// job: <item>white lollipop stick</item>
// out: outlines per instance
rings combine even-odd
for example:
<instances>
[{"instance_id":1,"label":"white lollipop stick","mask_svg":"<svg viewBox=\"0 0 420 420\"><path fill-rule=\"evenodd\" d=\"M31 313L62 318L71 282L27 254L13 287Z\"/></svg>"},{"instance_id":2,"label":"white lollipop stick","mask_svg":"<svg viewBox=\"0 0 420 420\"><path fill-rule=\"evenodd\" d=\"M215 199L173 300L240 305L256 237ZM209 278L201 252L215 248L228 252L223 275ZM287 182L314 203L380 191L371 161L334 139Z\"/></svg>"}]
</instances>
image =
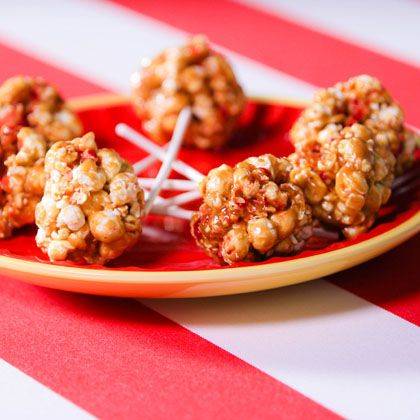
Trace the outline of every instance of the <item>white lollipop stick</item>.
<instances>
[{"instance_id":1,"label":"white lollipop stick","mask_svg":"<svg viewBox=\"0 0 420 420\"><path fill-rule=\"evenodd\" d=\"M118 123L115 129L116 134L151 154L160 160L164 161L166 153L163 149L159 147L151 141L147 139L136 131L127 125L123 123ZM176 171L190 179L196 182L200 182L204 176L198 171L189 165L184 162L179 160L175 160L172 164L172 166Z\"/></svg>"},{"instance_id":2,"label":"white lollipop stick","mask_svg":"<svg viewBox=\"0 0 420 420\"><path fill-rule=\"evenodd\" d=\"M164 211L170 206L172 210L181 212L185 210L184 209L175 205L170 205L167 201L167 200L159 196L158 195L154 201L154 202L150 211L150 213L159 214L163 215L168 214ZM146 201L149 196L150 192L149 191L145 191L145 195Z\"/></svg>"},{"instance_id":3,"label":"white lollipop stick","mask_svg":"<svg viewBox=\"0 0 420 420\"><path fill-rule=\"evenodd\" d=\"M197 190L193 191L188 191L169 198L165 199L165 202L161 204L165 207L176 206L182 205L198 199L201 198L201 193Z\"/></svg>"},{"instance_id":4,"label":"white lollipop stick","mask_svg":"<svg viewBox=\"0 0 420 420\"><path fill-rule=\"evenodd\" d=\"M141 160L133 164L133 168L136 174L138 174L142 172L144 170L149 167L157 161L157 159L152 155L148 155L148 156Z\"/></svg>"},{"instance_id":5,"label":"white lollipop stick","mask_svg":"<svg viewBox=\"0 0 420 420\"><path fill-rule=\"evenodd\" d=\"M167 179L172 168L172 166L180 148L187 128L191 119L192 113L190 107L185 107L181 112L178 117L172 138L170 142L161 167L159 171L154 184L147 199L143 213L145 217L149 212L155 199L158 195L162 187L163 182Z\"/></svg>"},{"instance_id":6,"label":"white lollipop stick","mask_svg":"<svg viewBox=\"0 0 420 420\"><path fill-rule=\"evenodd\" d=\"M148 155L148 156L139 161L132 165L136 174L138 174L145 170L145 169L149 167L157 161L159 161L160 160L153 155ZM166 149L168 145L166 145L161 148L162 150Z\"/></svg>"},{"instance_id":7,"label":"white lollipop stick","mask_svg":"<svg viewBox=\"0 0 420 420\"><path fill-rule=\"evenodd\" d=\"M410 170L402 175L394 179L392 186L394 190L410 182L414 179L417 179L419 175L419 170L415 168L411 170Z\"/></svg>"},{"instance_id":8,"label":"white lollipop stick","mask_svg":"<svg viewBox=\"0 0 420 420\"><path fill-rule=\"evenodd\" d=\"M178 205L169 205L168 200L161 197L157 196L155 201L150 211L151 213L161 215L171 216L187 220L191 219L193 211L187 210L177 206ZM150 193L147 191L145 191L146 195L146 199Z\"/></svg>"},{"instance_id":9,"label":"white lollipop stick","mask_svg":"<svg viewBox=\"0 0 420 420\"><path fill-rule=\"evenodd\" d=\"M320 227L315 227L313 230L314 236L322 237L323 238L333 240L338 240L339 238L339 233L335 231L324 229L326 228Z\"/></svg>"},{"instance_id":10,"label":"white lollipop stick","mask_svg":"<svg viewBox=\"0 0 420 420\"><path fill-rule=\"evenodd\" d=\"M157 204L153 206L151 211L155 214L174 217L186 220L191 220L192 216L194 212L189 210L184 209L180 207L174 206L166 207L168 206L162 206L158 204Z\"/></svg>"},{"instance_id":11,"label":"white lollipop stick","mask_svg":"<svg viewBox=\"0 0 420 420\"><path fill-rule=\"evenodd\" d=\"M168 179L163 182L162 189L166 190L179 191L188 191L197 190L197 184L193 181L181 179ZM139 185L143 188L150 189L154 185L155 179L153 178L138 178Z\"/></svg>"},{"instance_id":12,"label":"white lollipop stick","mask_svg":"<svg viewBox=\"0 0 420 420\"><path fill-rule=\"evenodd\" d=\"M419 135L420 135L420 128L417 127L413 125L409 124L406 123L405 126L409 128L412 131Z\"/></svg>"}]
</instances>

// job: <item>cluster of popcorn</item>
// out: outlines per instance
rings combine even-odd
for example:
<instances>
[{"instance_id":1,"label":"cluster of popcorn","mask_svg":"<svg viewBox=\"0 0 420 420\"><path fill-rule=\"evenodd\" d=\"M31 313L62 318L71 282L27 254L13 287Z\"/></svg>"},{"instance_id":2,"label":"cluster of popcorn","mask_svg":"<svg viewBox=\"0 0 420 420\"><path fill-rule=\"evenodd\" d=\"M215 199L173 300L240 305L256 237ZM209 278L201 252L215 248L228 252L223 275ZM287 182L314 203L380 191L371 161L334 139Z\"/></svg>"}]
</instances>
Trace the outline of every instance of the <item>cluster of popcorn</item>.
<instances>
[{"instance_id":1,"label":"cluster of popcorn","mask_svg":"<svg viewBox=\"0 0 420 420\"><path fill-rule=\"evenodd\" d=\"M7 80L0 87L0 175L1 179L0 190L0 237L9 237L14 229L34 222L34 207L42 194L44 182L43 165L46 152L53 142L70 140L82 132L82 127L78 118L66 105L56 90L42 79L19 76Z\"/></svg>"},{"instance_id":2,"label":"cluster of popcorn","mask_svg":"<svg viewBox=\"0 0 420 420\"><path fill-rule=\"evenodd\" d=\"M197 242L209 256L222 263L232 264L244 260L258 260L274 255L288 254L299 251L303 246L307 238L311 236L312 230L310 209L306 203L302 190L290 182L291 163L286 159L267 154L259 157L251 157L233 167L223 165L209 172L200 186L204 202L192 218L191 231Z\"/></svg>"},{"instance_id":3,"label":"cluster of popcorn","mask_svg":"<svg viewBox=\"0 0 420 420\"><path fill-rule=\"evenodd\" d=\"M290 177L292 182L301 187L304 192L307 202L311 205L314 217L328 224L336 225L342 229L346 237L351 238L367 230L373 223L381 206L387 202L391 194L391 187L394 177L396 159L388 146L375 141L371 131L365 125L357 124L341 129L335 124L329 124L317 134L317 147L303 153L298 151L289 157L293 165Z\"/></svg>"},{"instance_id":4,"label":"cluster of popcorn","mask_svg":"<svg viewBox=\"0 0 420 420\"><path fill-rule=\"evenodd\" d=\"M48 142L64 141L69 140L81 134L82 128L80 120L66 105L64 101L55 88L47 83L43 79L20 76L16 76L5 81L0 87L0 143L4 158L17 151L16 135L21 127L31 127L44 136Z\"/></svg>"},{"instance_id":5,"label":"cluster of popcorn","mask_svg":"<svg viewBox=\"0 0 420 420\"><path fill-rule=\"evenodd\" d=\"M132 167L112 149L98 149L92 132L68 142L56 142L47 153L45 161L45 171L47 179L44 194L36 209L36 223L38 227L36 238L37 245L48 254L51 261L71 260L102 264L117 257L136 243L141 233L141 213L144 206L143 192L139 185Z\"/></svg>"},{"instance_id":6,"label":"cluster of popcorn","mask_svg":"<svg viewBox=\"0 0 420 420\"><path fill-rule=\"evenodd\" d=\"M291 130L291 138L296 150L288 159L277 159L269 155L248 159L232 168L224 165L210 172L202 184L203 204L192 219L192 232L198 243L210 255L219 261L230 264L243 260L251 260L276 254L295 252L302 248L310 233L311 218L340 229L347 238L353 238L370 228L377 217L380 208L389 200L394 177L409 167L413 160L416 143L416 135L405 128L403 112L376 78L362 75L317 92L313 101L304 111ZM274 162L283 162L280 179L269 175L279 164ZM286 201L275 201L280 197L288 197Z\"/></svg>"},{"instance_id":7,"label":"cluster of popcorn","mask_svg":"<svg viewBox=\"0 0 420 420\"><path fill-rule=\"evenodd\" d=\"M311 153L312 148L316 148L319 141L319 133L331 124L336 124L340 129L355 123L360 123L370 130L373 140L381 147L388 147L397 159L396 171L400 173L412 163L414 155L415 141L415 134L404 127L404 112L377 79L367 75L361 75L351 78L347 81L338 83L332 87L320 90L316 93L313 101L304 111L291 130L291 138L297 152L302 154Z\"/></svg>"},{"instance_id":8,"label":"cluster of popcorn","mask_svg":"<svg viewBox=\"0 0 420 420\"><path fill-rule=\"evenodd\" d=\"M6 175L3 175L0 194L1 205L0 222L0 238L9 237L15 228L34 223L35 206L42 197L45 180L44 173L44 160L47 148L47 143L44 137L33 129L28 127L20 128L17 137L19 145L18 152L9 156L4 163L6 167Z\"/></svg>"},{"instance_id":9,"label":"cluster of popcorn","mask_svg":"<svg viewBox=\"0 0 420 420\"><path fill-rule=\"evenodd\" d=\"M133 102L138 114L144 123L144 128L152 138L161 143L167 142L171 137L179 113L186 106L192 106L193 118L185 137L184 144L206 149L212 149L222 147L228 141L245 104L244 94L230 66L224 57L211 50L207 40L201 36L194 36L186 45L165 50L150 62L144 65L142 71L136 74L133 83Z\"/></svg>"}]
</instances>

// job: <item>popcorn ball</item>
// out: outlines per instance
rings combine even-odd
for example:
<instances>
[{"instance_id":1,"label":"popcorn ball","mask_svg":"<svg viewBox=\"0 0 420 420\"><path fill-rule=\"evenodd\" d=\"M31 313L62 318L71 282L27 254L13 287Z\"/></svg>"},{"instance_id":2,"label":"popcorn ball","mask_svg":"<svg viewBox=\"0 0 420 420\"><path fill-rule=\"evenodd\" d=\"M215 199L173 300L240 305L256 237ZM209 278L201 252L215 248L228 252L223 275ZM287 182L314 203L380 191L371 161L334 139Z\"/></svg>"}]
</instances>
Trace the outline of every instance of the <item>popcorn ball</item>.
<instances>
[{"instance_id":1,"label":"popcorn ball","mask_svg":"<svg viewBox=\"0 0 420 420\"><path fill-rule=\"evenodd\" d=\"M112 149L98 149L92 132L68 142L56 142L47 153L45 161L46 182L44 194L36 209L35 215L38 228L36 239L37 244L48 256L51 261L71 260L102 264L117 257L137 242L141 233L141 213L144 206L143 192L139 185L132 167Z\"/></svg>"},{"instance_id":2,"label":"popcorn ball","mask_svg":"<svg viewBox=\"0 0 420 420\"><path fill-rule=\"evenodd\" d=\"M352 238L367 230L373 223L381 206L387 202L391 194L391 187L394 177L394 169L396 160L388 145L375 141L372 133L365 125L357 124L342 129L336 124L330 124L317 133L316 141L317 147L312 149L312 153L302 153L299 149L289 157L294 167L290 175L291 181L302 188L308 203L312 206L313 216L328 224L336 225L342 229L346 237Z\"/></svg>"},{"instance_id":3,"label":"popcorn ball","mask_svg":"<svg viewBox=\"0 0 420 420\"><path fill-rule=\"evenodd\" d=\"M81 133L82 127L78 117L68 109L63 100L55 89L40 78L32 78L20 76L9 79L0 86L0 198L0 238L9 237L14 229L34 222L34 209L43 192L44 180L43 168L45 154L50 145L56 141L69 140Z\"/></svg>"},{"instance_id":4,"label":"popcorn ball","mask_svg":"<svg viewBox=\"0 0 420 420\"><path fill-rule=\"evenodd\" d=\"M170 48L164 51L149 63L143 67L142 72L135 75L133 82L133 103L138 114L144 123L144 128L152 138L161 143L165 143L170 139L180 112L187 105L192 106L193 118L185 137L184 144L204 149L212 149L221 147L227 142L245 105L245 99L244 94L229 64L223 56L211 50L207 40L201 36L194 36L186 45L176 48Z\"/></svg>"},{"instance_id":5,"label":"popcorn ball","mask_svg":"<svg viewBox=\"0 0 420 420\"><path fill-rule=\"evenodd\" d=\"M233 167L223 165L211 171L200 184L203 202L199 209L194 215L191 222L191 231L199 246L203 248L207 254L222 263L232 264L244 260L257 260L266 258L272 255L289 254L300 250L312 233L311 212L299 187L290 183L291 163L285 158L277 158L272 155L267 154L259 157L251 157Z\"/></svg>"},{"instance_id":6,"label":"popcorn ball","mask_svg":"<svg viewBox=\"0 0 420 420\"><path fill-rule=\"evenodd\" d=\"M404 127L404 115L400 106L395 102L387 91L376 78L366 75L361 75L351 78L345 82L338 83L333 87L321 90L316 93L313 101L304 111L291 130L291 139L298 151L303 152L317 146L319 132L330 124L335 124L342 128L357 123L363 124L370 130L373 140L381 146L388 146L397 159L396 171L400 173L410 166L414 158L415 140L416 135Z\"/></svg>"},{"instance_id":7,"label":"popcorn ball","mask_svg":"<svg viewBox=\"0 0 420 420\"><path fill-rule=\"evenodd\" d=\"M82 127L79 119L66 105L64 101L55 88L50 85L40 78L33 78L22 76L16 76L5 81L0 87L0 146L3 159L18 151L17 134L20 128L26 126L31 127L44 136L48 142L65 141L81 135Z\"/></svg>"},{"instance_id":8,"label":"popcorn ball","mask_svg":"<svg viewBox=\"0 0 420 420\"><path fill-rule=\"evenodd\" d=\"M34 223L35 206L42 197L45 180L44 173L44 160L47 148L47 142L44 136L38 133L33 128L25 127L20 129L17 135L18 142L20 146L17 154L10 155L5 162L7 170L6 174L2 179L0 194L0 203L1 207L0 220L0 237L5 238L12 234L13 229L21 227L25 225Z\"/></svg>"}]
</instances>

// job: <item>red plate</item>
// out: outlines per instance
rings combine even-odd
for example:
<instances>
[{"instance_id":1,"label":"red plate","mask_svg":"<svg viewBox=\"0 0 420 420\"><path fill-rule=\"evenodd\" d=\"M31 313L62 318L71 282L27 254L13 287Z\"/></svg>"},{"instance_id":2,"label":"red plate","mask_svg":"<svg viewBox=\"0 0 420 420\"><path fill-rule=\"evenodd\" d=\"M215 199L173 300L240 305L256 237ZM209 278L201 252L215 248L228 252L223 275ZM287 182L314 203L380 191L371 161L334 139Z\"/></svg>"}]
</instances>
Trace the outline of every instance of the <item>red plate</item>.
<instances>
[{"instance_id":1,"label":"red plate","mask_svg":"<svg viewBox=\"0 0 420 420\"><path fill-rule=\"evenodd\" d=\"M334 243L315 241L300 254L290 257L276 257L262 263L245 263L230 267L221 267L205 255L195 244L189 233L188 222L166 217L151 216L145 220L146 231L138 245L106 267L67 263L51 264L36 246L34 241L35 227L28 227L16 232L14 237L0 242L0 269L26 281L62 289L92 293L131 296L197 296L233 293L262 289L307 280L352 266L380 254L413 235L419 230L419 200L414 191L399 192L383 210L375 226L367 233L352 241L342 240ZM288 139L288 131L302 109L298 106L283 102L252 101L248 105L230 146L219 152L211 152L192 149L183 149L179 157L203 173L223 163L233 164L248 157L268 153L280 156L291 154L293 148ZM99 146L115 148L123 157L133 163L145 156L144 152L113 134L116 123L124 122L139 130L140 124L130 105L121 98L110 96L73 101L87 130L95 131ZM154 166L143 176L154 176L159 168Z\"/></svg>"}]
</instances>

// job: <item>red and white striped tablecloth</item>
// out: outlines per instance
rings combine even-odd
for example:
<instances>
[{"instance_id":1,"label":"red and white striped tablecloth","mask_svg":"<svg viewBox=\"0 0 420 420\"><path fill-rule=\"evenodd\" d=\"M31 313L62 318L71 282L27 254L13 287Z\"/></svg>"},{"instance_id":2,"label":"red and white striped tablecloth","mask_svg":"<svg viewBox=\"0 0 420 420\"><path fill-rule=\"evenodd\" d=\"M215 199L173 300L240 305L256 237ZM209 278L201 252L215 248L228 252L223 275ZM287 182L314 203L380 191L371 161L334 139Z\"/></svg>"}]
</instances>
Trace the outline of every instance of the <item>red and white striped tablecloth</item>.
<instances>
[{"instance_id":1,"label":"red and white striped tablecloth","mask_svg":"<svg viewBox=\"0 0 420 420\"><path fill-rule=\"evenodd\" d=\"M6 277L0 277L0 418L304 418L420 418L420 281L419 268L420 240L419 236L387 254L361 266L324 279L277 290L232 297L169 301L142 301L94 297L52 291L20 283ZM0 1L0 81L17 73L40 75L57 84L67 97L109 91L128 92L128 78L143 56L152 56L166 46L179 44L188 33L205 33L231 60L248 94L267 94L309 99L316 86L326 86L355 74L368 73L379 77L405 108L408 122L420 126L420 3L414 0L292 1L283 0L203 1L103 0Z\"/></svg>"}]
</instances>

